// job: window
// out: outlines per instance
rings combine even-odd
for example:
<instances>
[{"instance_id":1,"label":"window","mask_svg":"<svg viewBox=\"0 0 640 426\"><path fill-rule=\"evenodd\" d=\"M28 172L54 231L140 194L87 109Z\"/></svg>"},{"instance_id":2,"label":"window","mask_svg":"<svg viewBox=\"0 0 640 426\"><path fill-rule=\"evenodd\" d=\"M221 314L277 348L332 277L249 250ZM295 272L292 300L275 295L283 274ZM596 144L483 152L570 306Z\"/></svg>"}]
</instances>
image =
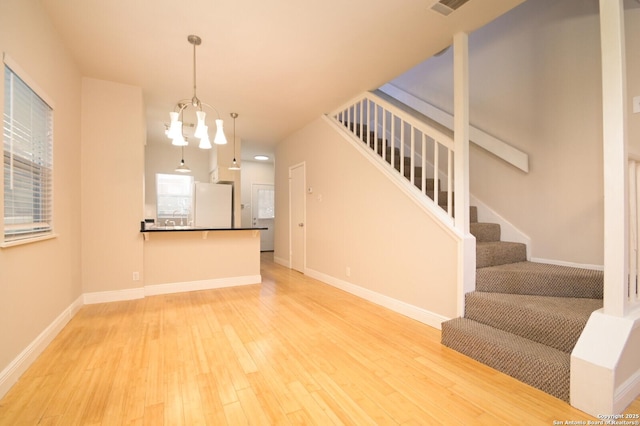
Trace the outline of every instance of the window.
<instances>
[{"instance_id":1,"label":"window","mask_svg":"<svg viewBox=\"0 0 640 426\"><path fill-rule=\"evenodd\" d=\"M30 240L51 235L53 230L52 205L53 178L52 131L53 112L51 107L28 86L9 66L5 65L4 76L3 164L4 176L3 196L4 200L4 243Z\"/></svg>"},{"instance_id":2,"label":"window","mask_svg":"<svg viewBox=\"0 0 640 426\"><path fill-rule=\"evenodd\" d=\"M268 189L258 189L258 219L274 219L274 188Z\"/></svg>"},{"instance_id":3,"label":"window","mask_svg":"<svg viewBox=\"0 0 640 426\"><path fill-rule=\"evenodd\" d=\"M166 220L172 220L181 219L184 223L188 218L191 212L193 192L193 185L194 181L192 176L165 174L158 173L156 176L157 200L157 218L160 225Z\"/></svg>"}]
</instances>

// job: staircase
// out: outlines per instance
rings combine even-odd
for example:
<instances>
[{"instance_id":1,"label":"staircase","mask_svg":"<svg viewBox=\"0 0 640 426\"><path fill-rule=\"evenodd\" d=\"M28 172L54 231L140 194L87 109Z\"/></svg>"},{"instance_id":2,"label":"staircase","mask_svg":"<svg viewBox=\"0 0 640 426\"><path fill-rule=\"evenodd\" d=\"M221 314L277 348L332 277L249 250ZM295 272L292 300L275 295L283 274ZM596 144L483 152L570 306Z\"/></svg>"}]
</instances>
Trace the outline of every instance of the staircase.
<instances>
[{"instance_id":1,"label":"staircase","mask_svg":"<svg viewBox=\"0 0 640 426\"><path fill-rule=\"evenodd\" d=\"M476 240L476 290L465 295L465 316L444 322L442 326L442 343L451 348L569 403L570 377L570 355L591 313L603 306L603 272L584 269L528 262L525 244L501 241L500 224L478 223L476 207L470 207L470 229ZM345 123L347 127L398 171L411 181L411 161L409 157L402 157L399 148L389 148L385 140L375 139L374 132L368 130L366 125L356 125ZM422 167L414 167L412 183L445 210L452 208L448 204L449 193L441 191L439 179L435 193L435 179L423 179L427 189L422 190Z\"/></svg>"},{"instance_id":2,"label":"staircase","mask_svg":"<svg viewBox=\"0 0 640 426\"><path fill-rule=\"evenodd\" d=\"M402 157L399 147L392 148L387 145L387 141L379 137L376 144L375 132L368 130L367 125L356 125L350 123L345 126L373 150L376 150L378 156L385 159L387 163L392 164L396 171L402 172L406 179L411 180L411 158L407 156ZM422 180L423 168L419 166L414 166L413 169L414 174L413 179L413 183L418 189L422 190ZM433 200L435 199L435 179L431 178L424 179L426 188L425 192L428 197ZM442 208L446 210L448 193L445 191L441 191L441 181L438 181L438 203Z\"/></svg>"},{"instance_id":3,"label":"staircase","mask_svg":"<svg viewBox=\"0 0 640 426\"><path fill-rule=\"evenodd\" d=\"M603 306L603 273L598 271L530 262L526 261L526 249L523 244L500 241L500 226L495 224L478 223L476 210L472 208L471 232L476 236L477 253L476 290L465 295L465 316L442 323L442 343L449 347L569 403L570 375L570 355L591 313Z\"/></svg>"}]
</instances>

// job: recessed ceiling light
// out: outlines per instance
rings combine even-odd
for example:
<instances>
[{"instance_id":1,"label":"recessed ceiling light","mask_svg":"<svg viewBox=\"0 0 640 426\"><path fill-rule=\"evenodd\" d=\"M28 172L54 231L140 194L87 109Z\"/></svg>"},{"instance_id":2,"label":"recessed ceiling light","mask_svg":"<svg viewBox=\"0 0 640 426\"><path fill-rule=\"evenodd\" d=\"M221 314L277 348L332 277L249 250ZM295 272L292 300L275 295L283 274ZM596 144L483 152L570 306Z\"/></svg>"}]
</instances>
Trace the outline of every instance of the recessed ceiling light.
<instances>
[{"instance_id":1,"label":"recessed ceiling light","mask_svg":"<svg viewBox=\"0 0 640 426\"><path fill-rule=\"evenodd\" d=\"M265 155L258 155L254 156L254 159L261 161L264 161L269 160L269 157Z\"/></svg>"}]
</instances>

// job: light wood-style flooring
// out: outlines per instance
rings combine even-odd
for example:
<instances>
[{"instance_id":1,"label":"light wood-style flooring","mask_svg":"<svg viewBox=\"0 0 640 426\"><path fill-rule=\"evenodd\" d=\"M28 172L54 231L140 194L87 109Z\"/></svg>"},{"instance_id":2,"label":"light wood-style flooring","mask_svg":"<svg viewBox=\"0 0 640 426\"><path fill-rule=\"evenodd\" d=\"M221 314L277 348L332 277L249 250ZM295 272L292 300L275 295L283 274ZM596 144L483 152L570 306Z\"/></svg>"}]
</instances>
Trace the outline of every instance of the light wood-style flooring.
<instances>
[{"instance_id":1,"label":"light wood-style flooring","mask_svg":"<svg viewBox=\"0 0 640 426\"><path fill-rule=\"evenodd\" d=\"M178 425L307 424L388 425L499 425L504 424L551 425L556 420L596 420L559 400L440 345L439 331L273 263L273 253L262 253L263 284L152 297L139 300L84 306L0 402L0 425ZM627 413L640 413L639 398L627 409Z\"/></svg>"}]
</instances>

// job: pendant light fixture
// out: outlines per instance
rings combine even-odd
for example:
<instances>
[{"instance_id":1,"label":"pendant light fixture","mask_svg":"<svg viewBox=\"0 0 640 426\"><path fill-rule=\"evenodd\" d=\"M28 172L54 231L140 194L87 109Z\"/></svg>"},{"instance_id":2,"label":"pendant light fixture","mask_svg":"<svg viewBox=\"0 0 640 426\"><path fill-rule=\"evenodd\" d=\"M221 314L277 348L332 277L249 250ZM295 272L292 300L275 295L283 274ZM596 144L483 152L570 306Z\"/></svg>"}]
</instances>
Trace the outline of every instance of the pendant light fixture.
<instances>
[{"instance_id":1,"label":"pendant light fixture","mask_svg":"<svg viewBox=\"0 0 640 426\"><path fill-rule=\"evenodd\" d=\"M205 106L215 111L219 118L215 120L216 126L216 134L214 140L215 144L223 145L227 143L223 128L223 121L220 117L218 111L212 106L203 102L197 97L196 90L196 46L200 45L202 41L200 37L196 35L189 35L187 38L188 42L193 45L193 95L191 99L184 99L178 102L170 114L170 124L166 134L172 140L172 144L178 146L184 146L189 143L184 139L182 131L183 121L183 112L188 108L193 106L196 110L197 123L194 135L196 138L200 139L199 148L204 149L209 149L212 147L208 133L208 127L205 122L206 114L203 110L204 105Z\"/></svg>"},{"instance_id":2,"label":"pendant light fixture","mask_svg":"<svg viewBox=\"0 0 640 426\"><path fill-rule=\"evenodd\" d=\"M179 164L175 170L177 172L183 173L187 173L191 172L191 169L185 164L184 157L184 146L185 145L181 146L181 160Z\"/></svg>"},{"instance_id":3,"label":"pendant light fixture","mask_svg":"<svg viewBox=\"0 0 640 426\"><path fill-rule=\"evenodd\" d=\"M237 161L236 160L236 151L235 144L236 134L235 130L236 128L235 123L238 116L238 114L236 113L231 113L231 117L233 118L233 144L234 156L232 164L228 169L231 170L240 170L241 168Z\"/></svg>"}]
</instances>

